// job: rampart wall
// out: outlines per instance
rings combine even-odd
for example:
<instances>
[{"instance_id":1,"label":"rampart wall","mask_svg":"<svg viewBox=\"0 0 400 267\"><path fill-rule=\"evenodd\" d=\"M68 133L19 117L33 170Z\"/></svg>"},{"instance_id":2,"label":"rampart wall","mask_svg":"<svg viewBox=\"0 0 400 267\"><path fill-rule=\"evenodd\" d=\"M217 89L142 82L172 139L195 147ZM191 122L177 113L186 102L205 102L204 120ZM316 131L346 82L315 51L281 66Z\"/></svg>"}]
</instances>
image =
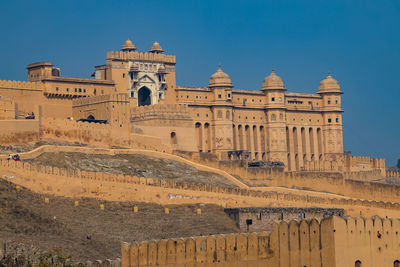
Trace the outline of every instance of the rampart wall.
<instances>
[{"instance_id":1,"label":"rampart wall","mask_svg":"<svg viewBox=\"0 0 400 267\"><path fill-rule=\"evenodd\" d=\"M387 267L392 267L395 261L400 259L400 253L398 249L400 238L398 234L400 230L400 224L398 219L345 219L333 216L322 220L320 223L314 219L310 221L306 220L275 223L273 231L269 234L265 232L260 233L216 235L173 239L145 241L132 243L122 243L121 250L121 267L146 266L230 266L272 266L281 267L294 266L347 267L354 266L357 261L368 267L376 266Z\"/></svg>"},{"instance_id":2,"label":"rampart wall","mask_svg":"<svg viewBox=\"0 0 400 267\"><path fill-rule=\"evenodd\" d=\"M335 197L322 194L317 195L296 193L288 193L277 191L262 191L234 188L227 188L211 185L199 184L177 183L172 180L159 180L150 178L136 177L96 172L89 172L65 169L48 166L37 165L21 162L8 161L3 159L0 166L4 178L11 177L13 182L27 187L36 192L73 197L94 197L114 201L130 201L153 202L163 204L204 203L215 204L227 207L239 207L286 206L343 208L347 210L352 210L357 214L363 209L373 210L373 214L384 216L400 213L400 203L373 201Z\"/></svg>"},{"instance_id":3,"label":"rampart wall","mask_svg":"<svg viewBox=\"0 0 400 267\"><path fill-rule=\"evenodd\" d=\"M152 150L155 151L171 152L171 147L167 146L157 137L131 133L129 132L129 128L114 124L100 124L84 122L78 122L65 119L43 118L41 122L42 132L42 137L55 140L84 143L90 145L95 145L105 147L121 146L126 147Z\"/></svg>"},{"instance_id":4,"label":"rampart wall","mask_svg":"<svg viewBox=\"0 0 400 267\"><path fill-rule=\"evenodd\" d=\"M0 120L0 143L2 144L17 143L21 143L38 140L40 139L39 128L39 124L40 124L39 120L27 120L23 119L21 120Z\"/></svg>"},{"instance_id":5,"label":"rampart wall","mask_svg":"<svg viewBox=\"0 0 400 267\"><path fill-rule=\"evenodd\" d=\"M0 120L12 120L18 118L16 117L17 113L17 108L15 102L10 99L11 98L4 98L0 96Z\"/></svg>"},{"instance_id":6,"label":"rampart wall","mask_svg":"<svg viewBox=\"0 0 400 267\"><path fill-rule=\"evenodd\" d=\"M153 136L160 139L164 145L169 146L174 149L189 151L197 151L195 136L195 131L193 119L189 114L187 106L172 104L159 104L157 105L135 107L131 108L131 115L130 119L131 123L131 133Z\"/></svg>"},{"instance_id":7,"label":"rampart wall","mask_svg":"<svg viewBox=\"0 0 400 267\"><path fill-rule=\"evenodd\" d=\"M36 112L38 108L37 106L44 103L45 98L44 98L42 89L43 89L42 83L38 82L11 81L0 80L0 96L11 99L13 101L18 105L18 115L22 114L22 116L27 113ZM14 115L13 119L16 117Z\"/></svg>"}]
</instances>

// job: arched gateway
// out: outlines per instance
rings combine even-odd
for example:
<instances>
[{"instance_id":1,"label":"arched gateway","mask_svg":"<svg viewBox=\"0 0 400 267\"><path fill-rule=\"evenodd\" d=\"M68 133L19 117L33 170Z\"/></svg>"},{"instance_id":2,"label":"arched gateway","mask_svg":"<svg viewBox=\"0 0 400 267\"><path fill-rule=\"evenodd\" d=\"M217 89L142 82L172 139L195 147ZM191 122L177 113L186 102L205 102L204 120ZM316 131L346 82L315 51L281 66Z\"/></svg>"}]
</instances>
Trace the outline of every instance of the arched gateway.
<instances>
[{"instance_id":1,"label":"arched gateway","mask_svg":"<svg viewBox=\"0 0 400 267\"><path fill-rule=\"evenodd\" d=\"M138 106L142 106L151 105L151 92L147 87L143 87L139 89L138 94Z\"/></svg>"}]
</instances>

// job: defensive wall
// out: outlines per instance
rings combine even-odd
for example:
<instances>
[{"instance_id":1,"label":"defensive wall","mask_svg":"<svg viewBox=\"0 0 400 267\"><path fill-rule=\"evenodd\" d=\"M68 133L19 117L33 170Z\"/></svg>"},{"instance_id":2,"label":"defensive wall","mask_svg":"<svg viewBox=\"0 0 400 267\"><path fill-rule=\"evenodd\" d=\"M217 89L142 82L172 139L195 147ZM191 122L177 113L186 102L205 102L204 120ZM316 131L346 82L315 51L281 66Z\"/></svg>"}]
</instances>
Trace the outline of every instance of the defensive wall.
<instances>
[{"instance_id":1,"label":"defensive wall","mask_svg":"<svg viewBox=\"0 0 400 267\"><path fill-rule=\"evenodd\" d=\"M64 141L83 143L90 145L113 147L113 146L143 149L166 152L171 152L171 147L164 145L162 141L157 137L140 134L130 133L128 128L115 124L101 124L85 122L78 122L71 120L52 118L42 118L41 125L41 130L42 138L46 138L55 140Z\"/></svg>"},{"instance_id":2,"label":"defensive wall","mask_svg":"<svg viewBox=\"0 0 400 267\"><path fill-rule=\"evenodd\" d=\"M16 114L17 110L16 103L12 100L9 98L5 98L0 95L0 120L11 120L16 119Z\"/></svg>"},{"instance_id":3,"label":"defensive wall","mask_svg":"<svg viewBox=\"0 0 400 267\"><path fill-rule=\"evenodd\" d=\"M11 81L0 80L0 95L5 98L9 98L13 101L18 105L18 113L24 114L34 112L38 109L37 105L44 103L43 88L42 83L38 82Z\"/></svg>"},{"instance_id":4,"label":"defensive wall","mask_svg":"<svg viewBox=\"0 0 400 267\"><path fill-rule=\"evenodd\" d=\"M5 160L3 158L0 162L0 169L4 178L40 193L65 196L74 198L89 197L113 201L131 201L150 202L162 204L185 204L204 203L215 204L225 207L249 207L282 206L335 208L342 208L354 215L359 215L361 211L382 216L394 216L400 213L400 203L343 198L327 194L308 192L301 193L297 192L290 193L278 191L262 191L234 188L227 188L206 184L177 183L172 180L160 180L149 178L128 176L97 172L89 172L59 168Z\"/></svg>"},{"instance_id":5,"label":"defensive wall","mask_svg":"<svg viewBox=\"0 0 400 267\"><path fill-rule=\"evenodd\" d=\"M197 150L195 135L196 136L193 120L189 113L187 106L183 105L169 104L161 104L157 105L145 106L131 108L130 114L131 128L131 132L137 134L142 134L159 138L163 143L163 144L171 146L174 150L195 151Z\"/></svg>"},{"instance_id":6,"label":"defensive wall","mask_svg":"<svg viewBox=\"0 0 400 267\"><path fill-rule=\"evenodd\" d=\"M285 172L283 166L248 167L248 160L218 160L216 155L209 153L204 153L175 150L173 153L180 156L199 163L219 168L233 175L238 176L249 184L252 185L259 186L268 185L269 182L274 179L279 179L287 174L292 172ZM353 171L347 171L343 172L335 171L325 171L321 168L310 170L299 171L296 173L306 173L329 174L340 177L344 177L347 179L367 181L371 181L384 178L386 174L384 159L376 159L368 158L373 162L379 162L381 165L375 165L376 169ZM315 164L319 164L317 161ZM329 162L330 165L333 162Z\"/></svg>"},{"instance_id":7,"label":"defensive wall","mask_svg":"<svg viewBox=\"0 0 400 267\"><path fill-rule=\"evenodd\" d=\"M312 207L312 208L283 207L251 207L249 208L225 208L225 211L242 231L258 232L263 231L272 231L275 220L276 221L287 220L285 221L308 219L316 219L320 221L324 218L332 216L344 217L344 209L334 209L330 208L326 209Z\"/></svg>"},{"instance_id":8,"label":"defensive wall","mask_svg":"<svg viewBox=\"0 0 400 267\"><path fill-rule=\"evenodd\" d=\"M259 233L217 235L183 238L155 240L121 244L121 267L146 266L225 266L229 267L240 266L263 266L286 267L290 266L313 267L353 267L358 260L365 267L392 267L400 258L399 241L400 224L398 219L364 218L355 219L351 218L345 219L333 216L318 222L316 219L275 223L272 233L263 232Z\"/></svg>"}]
</instances>

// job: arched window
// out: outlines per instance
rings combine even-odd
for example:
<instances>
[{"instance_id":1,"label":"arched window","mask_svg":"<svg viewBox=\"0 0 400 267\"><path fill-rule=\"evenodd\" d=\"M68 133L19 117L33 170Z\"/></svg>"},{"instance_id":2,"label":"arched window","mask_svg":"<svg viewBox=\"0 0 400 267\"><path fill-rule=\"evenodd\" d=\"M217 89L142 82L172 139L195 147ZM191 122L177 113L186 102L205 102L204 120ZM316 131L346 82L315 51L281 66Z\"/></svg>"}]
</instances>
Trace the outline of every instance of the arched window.
<instances>
[{"instance_id":1,"label":"arched window","mask_svg":"<svg viewBox=\"0 0 400 267\"><path fill-rule=\"evenodd\" d=\"M362 264L360 260L357 260L355 263L355 267L362 267Z\"/></svg>"},{"instance_id":2,"label":"arched window","mask_svg":"<svg viewBox=\"0 0 400 267\"><path fill-rule=\"evenodd\" d=\"M171 140L171 144L174 145L178 144L177 143L177 137L175 132L171 132L170 136Z\"/></svg>"},{"instance_id":3,"label":"arched window","mask_svg":"<svg viewBox=\"0 0 400 267\"><path fill-rule=\"evenodd\" d=\"M394 267L400 267L400 261L399 260L395 260L393 264Z\"/></svg>"}]
</instances>

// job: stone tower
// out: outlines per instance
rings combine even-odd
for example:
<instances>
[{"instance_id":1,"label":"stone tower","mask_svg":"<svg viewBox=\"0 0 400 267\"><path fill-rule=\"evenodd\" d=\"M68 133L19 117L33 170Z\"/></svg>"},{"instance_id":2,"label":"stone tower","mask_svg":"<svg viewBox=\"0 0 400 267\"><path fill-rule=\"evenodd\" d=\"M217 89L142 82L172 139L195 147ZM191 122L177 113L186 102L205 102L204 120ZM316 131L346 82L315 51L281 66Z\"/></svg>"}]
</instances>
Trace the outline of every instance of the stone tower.
<instances>
[{"instance_id":1,"label":"stone tower","mask_svg":"<svg viewBox=\"0 0 400 267\"><path fill-rule=\"evenodd\" d=\"M339 83L329 74L325 79L321 81L318 90L318 94L322 95L323 103L322 109L323 113L323 125L322 140L324 140L322 153L327 161L336 161L338 157L343 154L342 120L341 97L342 91L341 91Z\"/></svg>"},{"instance_id":2,"label":"stone tower","mask_svg":"<svg viewBox=\"0 0 400 267\"><path fill-rule=\"evenodd\" d=\"M212 75L209 82L209 88L213 94L214 102L211 110L213 115L211 128L212 130L212 136L214 136L213 140L215 145L213 149L214 149L217 155L221 159L227 159L227 151L231 150L233 145L232 116L233 105L232 104L232 83L229 75L223 72L219 65L217 72Z\"/></svg>"},{"instance_id":3,"label":"stone tower","mask_svg":"<svg viewBox=\"0 0 400 267\"><path fill-rule=\"evenodd\" d=\"M286 125L285 88L282 79L272 70L271 74L264 79L262 86L262 90L265 95L265 102L266 106L265 117L267 118L266 123L267 143L266 141L267 161L279 161L287 164L286 134Z\"/></svg>"}]
</instances>

